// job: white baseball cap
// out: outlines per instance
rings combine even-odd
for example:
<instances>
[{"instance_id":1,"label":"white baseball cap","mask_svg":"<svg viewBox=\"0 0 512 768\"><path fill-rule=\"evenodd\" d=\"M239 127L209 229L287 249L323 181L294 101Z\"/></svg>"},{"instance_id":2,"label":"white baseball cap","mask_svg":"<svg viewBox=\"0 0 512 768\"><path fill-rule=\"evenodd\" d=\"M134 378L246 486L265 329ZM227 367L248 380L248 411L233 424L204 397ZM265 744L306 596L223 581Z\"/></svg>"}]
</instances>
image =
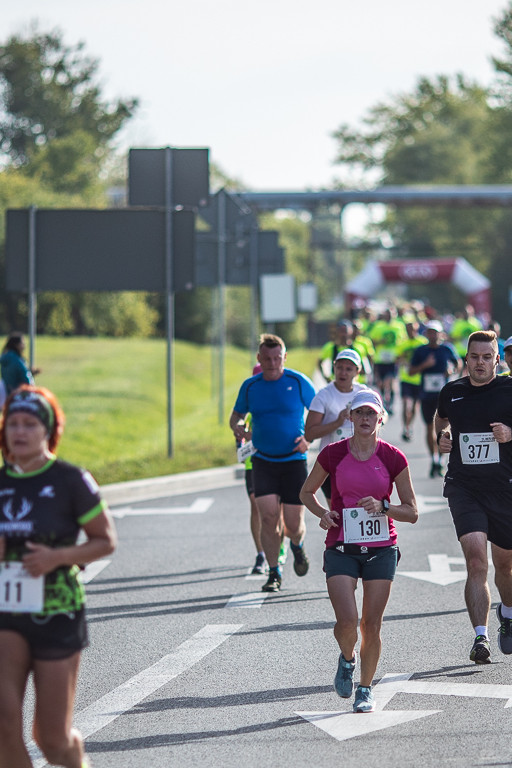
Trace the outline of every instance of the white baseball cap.
<instances>
[{"instance_id":1,"label":"white baseball cap","mask_svg":"<svg viewBox=\"0 0 512 768\"><path fill-rule=\"evenodd\" d=\"M352 401L351 406L351 411L364 406L370 407L378 413L382 413L384 410L383 404L380 396L377 392L369 388L357 392Z\"/></svg>"},{"instance_id":2,"label":"white baseball cap","mask_svg":"<svg viewBox=\"0 0 512 768\"><path fill-rule=\"evenodd\" d=\"M503 348L506 349L511 346L512 346L512 336L510 336L504 343Z\"/></svg>"},{"instance_id":3,"label":"white baseball cap","mask_svg":"<svg viewBox=\"0 0 512 768\"><path fill-rule=\"evenodd\" d=\"M439 321L433 320L427 323L425 327L426 330L434 330L438 332L443 332L443 327L442 325Z\"/></svg>"},{"instance_id":4,"label":"white baseball cap","mask_svg":"<svg viewBox=\"0 0 512 768\"><path fill-rule=\"evenodd\" d=\"M350 361L356 365L356 366L361 367L362 363L359 353L355 350L348 348L340 351L335 358L335 362L342 359L346 359Z\"/></svg>"}]
</instances>

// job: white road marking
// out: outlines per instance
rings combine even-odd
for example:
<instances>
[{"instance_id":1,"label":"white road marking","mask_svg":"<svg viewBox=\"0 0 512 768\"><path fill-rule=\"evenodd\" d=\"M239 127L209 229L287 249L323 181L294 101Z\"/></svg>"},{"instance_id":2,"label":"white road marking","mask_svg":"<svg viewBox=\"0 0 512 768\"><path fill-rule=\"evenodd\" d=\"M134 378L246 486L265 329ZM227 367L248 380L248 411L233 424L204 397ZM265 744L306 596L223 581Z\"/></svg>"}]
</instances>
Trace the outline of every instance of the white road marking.
<instances>
[{"instance_id":1,"label":"white road marking","mask_svg":"<svg viewBox=\"0 0 512 768\"><path fill-rule=\"evenodd\" d=\"M437 714L440 710L410 711L395 711L381 712L377 711L365 714L348 712L309 712L299 711L295 713L322 730L337 740L341 741L356 737L404 723Z\"/></svg>"},{"instance_id":2,"label":"white road marking","mask_svg":"<svg viewBox=\"0 0 512 768\"><path fill-rule=\"evenodd\" d=\"M73 720L85 739L100 730L173 679L187 670L213 651L241 628L243 624L228 624L224 625L208 625L184 642L175 650L78 713ZM34 742L30 742L28 749L34 768L42 768L48 764Z\"/></svg>"},{"instance_id":3,"label":"white road marking","mask_svg":"<svg viewBox=\"0 0 512 768\"><path fill-rule=\"evenodd\" d=\"M244 593L233 595L227 603L225 608L261 608L264 601L271 593L260 591L258 592Z\"/></svg>"},{"instance_id":4,"label":"white road marking","mask_svg":"<svg viewBox=\"0 0 512 768\"><path fill-rule=\"evenodd\" d=\"M512 707L512 685L502 685L441 682L416 680L410 680L411 675L403 674L391 674L387 673L380 681L377 688L385 698L385 703L391 699L395 693L401 692L415 694L423 694L481 698L506 699L505 709Z\"/></svg>"},{"instance_id":5,"label":"white road marking","mask_svg":"<svg viewBox=\"0 0 512 768\"><path fill-rule=\"evenodd\" d=\"M412 673L391 674L387 673L373 689L378 709L372 713L355 715L351 712L329 711L307 712L297 710L297 714L339 741L345 740L418 719L442 713L442 710L382 711L396 693L403 693L427 695L469 697L497 699L506 699L505 708L512 707L512 685L472 684L411 680Z\"/></svg>"},{"instance_id":6,"label":"white road marking","mask_svg":"<svg viewBox=\"0 0 512 768\"><path fill-rule=\"evenodd\" d=\"M111 560L106 559L102 559L88 564L84 570L81 574L81 579L84 584L86 584L93 580L96 576L110 564Z\"/></svg>"},{"instance_id":7,"label":"white road marking","mask_svg":"<svg viewBox=\"0 0 512 768\"><path fill-rule=\"evenodd\" d=\"M450 565L465 565L465 561L463 557L450 557L445 554L429 554L428 556L430 571L414 571L416 572L398 570L397 574L415 579L431 582L442 586L446 586L460 581L464 581L467 577L467 572L465 567L461 570L452 571Z\"/></svg>"},{"instance_id":8,"label":"white road marking","mask_svg":"<svg viewBox=\"0 0 512 768\"><path fill-rule=\"evenodd\" d=\"M428 496L420 494L416 494L416 498L419 514L422 515L433 512L440 511L445 511L449 514L449 508L446 499L440 495L438 496Z\"/></svg>"},{"instance_id":9,"label":"white road marking","mask_svg":"<svg viewBox=\"0 0 512 768\"><path fill-rule=\"evenodd\" d=\"M167 515L188 514L201 514L207 512L213 503L214 498L204 498L198 498L188 507L133 507L129 506L111 509L111 513L114 518L122 519L127 516Z\"/></svg>"}]
</instances>

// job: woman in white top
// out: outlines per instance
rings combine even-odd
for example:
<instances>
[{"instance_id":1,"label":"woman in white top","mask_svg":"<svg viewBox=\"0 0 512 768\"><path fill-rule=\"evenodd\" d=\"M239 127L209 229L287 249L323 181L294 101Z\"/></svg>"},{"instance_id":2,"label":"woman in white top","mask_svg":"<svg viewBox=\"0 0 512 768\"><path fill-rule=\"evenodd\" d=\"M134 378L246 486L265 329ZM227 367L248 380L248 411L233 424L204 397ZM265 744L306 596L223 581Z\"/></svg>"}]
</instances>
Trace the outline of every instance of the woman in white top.
<instances>
[{"instance_id":1,"label":"woman in white top","mask_svg":"<svg viewBox=\"0 0 512 768\"><path fill-rule=\"evenodd\" d=\"M354 381L361 371L362 367L361 357L356 350L347 348L340 351L334 361L334 380L316 394L311 403L305 426L305 437L308 442L320 438L320 450L332 443L353 435L353 425L350 419L351 402L355 394L359 391L367 389L367 387ZM328 476L321 487L330 509L331 497L331 490L330 477Z\"/></svg>"}]
</instances>

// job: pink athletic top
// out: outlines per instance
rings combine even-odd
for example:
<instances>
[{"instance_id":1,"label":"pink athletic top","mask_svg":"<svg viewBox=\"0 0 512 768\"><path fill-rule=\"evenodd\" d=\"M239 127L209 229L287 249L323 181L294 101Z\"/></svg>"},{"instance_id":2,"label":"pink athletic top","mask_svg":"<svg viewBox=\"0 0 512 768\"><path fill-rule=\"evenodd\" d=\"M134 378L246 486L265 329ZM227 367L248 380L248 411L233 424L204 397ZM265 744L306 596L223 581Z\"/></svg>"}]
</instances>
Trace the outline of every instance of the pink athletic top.
<instances>
[{"instance_id":1,"label":"pink athletic top","mask_svg":"<svg viewBox=\"0 0 512 768\"><path fill-rule=\"evenodd\" d=\"M408 464L406 457L397 447L379 439L374 453L367 461L358 461L352 455L349 448L349 439L345 439L327 446L319 453L318 460L323 469L330 474L332 494L331 503L333 509L339 513L339 527L333 527L328 530L325 542L326 546L331 546L343 540L343 508L357 507L357 503L362 497L371 496L377 499L390 499L394 480ZM386 546L396 544L397 537L394 521L389 519L390 538L367 546Z\"/></svg>"}]
</instances>

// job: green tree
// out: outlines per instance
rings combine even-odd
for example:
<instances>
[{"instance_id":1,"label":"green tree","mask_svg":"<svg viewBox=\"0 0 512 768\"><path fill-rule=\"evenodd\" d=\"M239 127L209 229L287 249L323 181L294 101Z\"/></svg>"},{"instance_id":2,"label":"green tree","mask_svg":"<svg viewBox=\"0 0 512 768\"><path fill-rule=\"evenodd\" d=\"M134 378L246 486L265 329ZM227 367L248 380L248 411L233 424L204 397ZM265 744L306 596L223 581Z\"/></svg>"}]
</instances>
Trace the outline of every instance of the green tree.
<instances>
[{"instance_id":1,"label":"green tree","mask_svg":"<svg viewBox=\"0 0 512 768\"><path fill-rule=\"evenodd\" d=\"M135 336L147 337L154 334L157 320L157 312L144 301L144 294L139 292L127 292L115 293L105 292L103 293L86 293L81 295L83 305L81 309L81 319L88 335L98 335L124 337Z\"/></svg>"},{"instance_id":2,"label":"green tree","mask_svg":"<svg viewBox=\"0 0 512 768\"><path fill-rule=\"evenodd\" d=\"M495 183L496 162L494 143L500 139L500 128L511 113L503 106L497 107L491 91L459 75L454 78L441 76L434 79L420 78L412 92L394 97L386 104L379 104L368 112L362 130L356 131L344 125L334 134L339 143L338 161L351 167L357 166L370 177L383 184L458 184L463 185ZM389 208L381 226L390 233L401 255L411 258L463 256L479 270L487 274L496 255L489 247L502 213L499 209L411 208ZM440 304L448 299L455 308L464 301L464 297L454 291L449 292L433 285L429 290L433 302ZM512 166L501 169L501 179L507 178Z\"/></svg>"},{"instance_id":3,"label":"green tree","mask_svg":"<svg viewBox=\"0 0 512 768\"><path fill-rule=\"evenodd\" d=\"M90 154L98 166L110 147L113 138L133 114L137 104L137 99L121 100L112 103L104 102L97 80L99 62L84 53L84 42L70 47L64 43L62 33L58 30L47 33L40 32L33 24L29 36L13 35L0 48L0 150L14 166L28 166L37 154L54 141L86 134L94 139L94 148L92 154L88 145L84 149L84 154Z\"/></svg>"},{"instance_id":4,"label":"green tree","mask_svg":"<svg viewBox=\"0 0 512 768\"><path fill-rule=\"evenodd\" d=\"M351 166L359 166L365 172L373 172L369 179L383 184L432 183L477 183L485 175L489 151L487 133L492 122L492 109L489 103L490 91L466 80L461 74L452 79L442 75L434 79L420 78L412 92L392 97L389 103L381 103L370 109L363 121L364 129L355 130L344 124L333 134L339 145L337 162Z\"/></svg>"},{"instance_id":5,"label":"green tree","mask_svg":"<svg viewBox=\"0 0 512 768\"><path fill-rule=\"evenodd\" d=\"M33 205L44 208L105 207L107 203L107 188L118 172L114 141L118 132L132 116L137 106L137 99L108 102L103 99L98 81L98 61L86 56L83 43L73 46L66 45L60 31L42 33L33 25L29 36L13 35L0 48L0 157L3 170L0 174L0 211L2 228L6 209ZM158 324L158 314L150 295L142 293L66 294L46 291L38 296L38 330L43 333L66 334L76 333L145 336L154 334ZM0 292L0 322L6 331L13 327L23 327L26 321L26 297ZM4 242L5 233L0 230L0 239Z\"/></svg>"}]
</instances>

